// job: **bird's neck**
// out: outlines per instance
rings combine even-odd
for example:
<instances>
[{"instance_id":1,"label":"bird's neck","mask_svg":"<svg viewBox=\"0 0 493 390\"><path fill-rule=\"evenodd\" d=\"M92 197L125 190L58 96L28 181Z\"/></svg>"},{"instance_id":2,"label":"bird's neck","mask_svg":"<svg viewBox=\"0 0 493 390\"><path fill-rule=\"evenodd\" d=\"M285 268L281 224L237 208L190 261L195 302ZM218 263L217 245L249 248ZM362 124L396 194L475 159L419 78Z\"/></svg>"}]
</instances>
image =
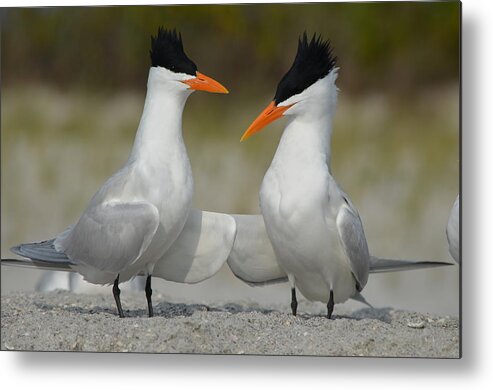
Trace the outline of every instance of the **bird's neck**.
<instances>
[{"instance_id":1,"label":"bird's neck","mask_svg":"<svg viewBox=\"0 0 493 390\"><path fill-rule=\"evenodd\" d=\"M294 117L285 128L278 146L274 160L283 164L307 165L318 164L325 164L330 171L330 164L331 150L330 146L332 130L332 117L329 113L315 118L310 118Z\"/></svg>"},{"instance_id":2,"label":"bird's neck","mask_svg":"<svg viewBox=\"0 0 493 390\"><path fill-rule=\"evenodd\" d=\"M150 76L143 112L135 139L133 148L130 159L135 160L147 159L157 157L162 158L165 153L175 151L184 148L182 129L182 117L184 106L189 95L190 94L173 91L168 91L161 85L153 85L152 81Z\"/></svg>"}]
</instances>

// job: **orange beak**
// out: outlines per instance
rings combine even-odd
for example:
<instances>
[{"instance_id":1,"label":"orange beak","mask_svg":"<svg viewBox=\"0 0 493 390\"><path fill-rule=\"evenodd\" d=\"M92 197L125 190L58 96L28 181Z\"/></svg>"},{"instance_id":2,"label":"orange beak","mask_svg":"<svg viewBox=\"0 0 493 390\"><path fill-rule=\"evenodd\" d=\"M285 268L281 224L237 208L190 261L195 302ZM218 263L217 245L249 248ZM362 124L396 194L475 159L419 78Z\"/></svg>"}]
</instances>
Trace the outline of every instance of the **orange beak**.
<instances>
[{"instance_id":1,"label":"orange beak","mask_svg":"<svg viewBox=\"0 0 493 390\"><path fill-rule=\"evenodd\" d=\"M229 92L225 87L218 82L211 78L199 72L196 72L196 76L195 78L183 81L182 82L189 85L190 89L197 90L205 91L215 93L228 94Z\"/></svg>"},{"instance_id":2,"label":"orange beak","mask_svg":"<svg viewBox=\"0 0 493 390\"><path fill-rule=\"evenodd\" d=\"M250 126L241 137L240 142L245 140L251 136L259 131L270 123L280 118L286 110L290 108L293 105L283 106L276 106L274 101L272 101L253 122Z\"/></svg>"}]
</instances>

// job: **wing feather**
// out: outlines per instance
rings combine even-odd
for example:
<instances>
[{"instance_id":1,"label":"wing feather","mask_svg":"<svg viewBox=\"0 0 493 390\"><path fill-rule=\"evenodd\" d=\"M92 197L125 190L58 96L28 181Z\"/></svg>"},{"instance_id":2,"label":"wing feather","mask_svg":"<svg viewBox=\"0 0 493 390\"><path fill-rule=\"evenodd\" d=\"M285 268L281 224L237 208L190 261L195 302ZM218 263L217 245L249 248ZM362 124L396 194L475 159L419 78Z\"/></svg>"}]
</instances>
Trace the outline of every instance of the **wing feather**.
<instances>
[{"instance_id":1,"label":"wing feather","mask_svg":"<svg viewBox=\"0 0 493 390\"><path fill-rule=\"evenodd\" d=\"M182 232L162 258L156 263L152 275L166 280L183 283L198 283L215 275L226 261L233 245L236 231L235 221L230 215L192 209Z\"/></svg>"},{"instance_id":2,"label":"wing feather","mask_svg":"<svg viewBox=\"0 0 493 390\"><path fill-rule=\"evenodd\" d=\"M241 280L251 285L264 285L284 282L286 278L286 274L280 267L265 228L264 220L262 215L233 215L236 222L237 231L233 247L228 258L228 264L233 274Z\"/></svg>"},{"instance_id":3,"label":"wing feather","mask_svg":"<svg viewBox=\"0 0 493 390\"><path fill-rule=\"evenodd\" d=\"M359 215L348 204L344 204L339 211L337 217L336 222L341 242L348 258L350 267L359 285L357 290L361 291L366 284L368 279L370 256L362 224Z\"/></svg>"},{"instance_id":4,"label":"wing feather","mask_svg":"<svg viewBox=\"0 0 493 390\"><path fill-rule=\"evenodd\" d=\"M99 205L86 211L81 217L78 222L70 231L59 236L55 241L55 246L60 249L76 264L82 264L90 266L102 271L118 273L137 260L148 247L159 225L159 212L155 206L146 202L117 203L112 202Z\"/></svg>"}]
</instances>

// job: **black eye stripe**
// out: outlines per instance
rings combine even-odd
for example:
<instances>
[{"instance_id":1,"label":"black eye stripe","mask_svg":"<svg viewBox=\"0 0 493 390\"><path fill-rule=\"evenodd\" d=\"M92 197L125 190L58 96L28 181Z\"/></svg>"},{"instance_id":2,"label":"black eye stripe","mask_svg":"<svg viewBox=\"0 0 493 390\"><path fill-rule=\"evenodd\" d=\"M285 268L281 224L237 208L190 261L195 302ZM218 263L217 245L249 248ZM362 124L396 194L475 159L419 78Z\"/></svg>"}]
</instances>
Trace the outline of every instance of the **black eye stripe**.
<instances>
[{"instance_id":1,"label":"black eye stripe","mask_svg":"<svg viewBox=\"0 0 493 390\"><path fill-rule=\"evenodd\" d=\"M309 42L307 38L306 31L299 40L297 53L293 64L289 70L283 77L278 85L274 99L276 105L292 96L302 92L311 85L328 74L335 66L336 62L336 58L332 53L332 48L329 41L323 41L321 37L314 34Z\"/></svg>"},{"instance_id":2,"label":"black eye stripe","mask_svg":"<svg viewBox=\"0 0 493 390\"><path fill-rule=\"evenodd\" d=\"M194 76L196 75L197 67L193 61L188 58L184 51L181 35L174 30L168 30L160 27L156 36L151 36L151 46L150 55L152 66L155 67L159 66L178 73L185 73Z\"/></svg>"}]
</instances>

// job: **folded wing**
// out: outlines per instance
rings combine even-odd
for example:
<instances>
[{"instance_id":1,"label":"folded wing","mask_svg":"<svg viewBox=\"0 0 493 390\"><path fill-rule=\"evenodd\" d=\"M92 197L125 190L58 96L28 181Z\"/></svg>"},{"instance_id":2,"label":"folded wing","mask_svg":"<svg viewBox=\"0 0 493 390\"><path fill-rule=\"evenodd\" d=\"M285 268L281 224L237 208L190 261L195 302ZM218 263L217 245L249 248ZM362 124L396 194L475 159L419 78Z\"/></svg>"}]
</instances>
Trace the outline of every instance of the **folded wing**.
<instances>
[{"instance_id":1,"label":"folded wing","mask_svg":"<svg viewBox=\"0 0 493 390\"><path fill-rule=\"evenodd\" d=\"M101 271L111 273L118 273L123 269L135 262L149 246L155 234L159 224L159 213L155 206L147 202L115 203L102 204L87 210L81 217L76 225L68 232L64 233L55 239L54 245L57 251L65 253L72 263L89 266Z\"/></svg>"},{"instance_id":2,"label":"folded wing","mask_svg":"<svg viewBox=\"0 0 493 390\"><path fill-rule=\"evenodd\" d=\"M227 261L230 268L236 277L249 284L254 286L258 286L287 281L287 274L281 269L276 259L273 248L268 237L262 215L233 215L236 222L237 232L233 247Z\"/></svg>"},{"instance_id":3,"label":"folded wing","mask_svg":"<svg viewBox=\"0 0 493 390\"><path fill-rule=\"evenodd\" d=\"M192 210L180 235L163 257L154 266L153 276L176 282L187 283L198 283L215 275L226 261L233 246L236 232L236 226L235 221L230 215L198 210Z\"/></svg>"},{"instance_id":4,"label":"folded wing","mask_svg":"<svg viewBox=\"0 0 493 390\"><path fill-rule=\"evenodd\" d=\"M362 224L358 214L346 204L341 207L338 213L336 221L340 240L345 250L351 270L357 282L358 291L361 291L366 284L368 279L369 269L369 261L370 257L366 240Z\"/></svg>"}]
</instances>

